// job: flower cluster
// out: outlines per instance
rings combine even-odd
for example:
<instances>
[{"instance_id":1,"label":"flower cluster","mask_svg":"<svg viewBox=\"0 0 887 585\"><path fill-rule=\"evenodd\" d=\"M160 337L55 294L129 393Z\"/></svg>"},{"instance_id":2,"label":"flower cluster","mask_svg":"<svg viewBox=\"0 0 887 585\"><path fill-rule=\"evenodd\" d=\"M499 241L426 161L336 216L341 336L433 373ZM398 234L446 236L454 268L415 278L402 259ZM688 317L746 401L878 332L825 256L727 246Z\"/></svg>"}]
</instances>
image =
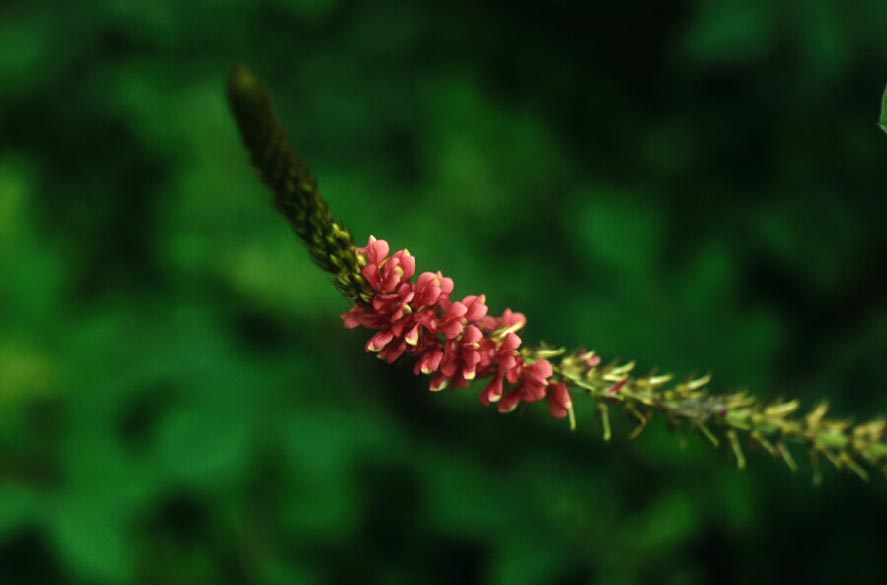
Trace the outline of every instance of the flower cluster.
<instances>
[{"instance_id":1,"label":"flower cluster","mask_svg":"<svg viewBox=\"0 0 887 585\"><path fill-rule=\"evenodd\" d=\"M342 316L346 327L353 328L360 326L378 331L366 344L367 351L377 352L380 358L392 363L405 354L417 357L414 369L415 374L435 375L430 384L431 391L440 391L447 387L466 388L475 379L492 378L480 395L481 404L497 403L500 412L511 412L521 403L537 402L547 398L552 416L564 418L573 407L566 383L552 381L553 369L549 360L541 359L528 363L518 350L523 340L516 334L526 323L525 315L507 310L499 317L489 316L484 295L469 295L458 301L451 300L454 282L440 273L424 272L414 281L415 259L406 249L390 254L389 243L371 236L366 247L356 249L363 266L362 274L375 294L370 302L358 304Z\"/></svg>"}]
</instances>

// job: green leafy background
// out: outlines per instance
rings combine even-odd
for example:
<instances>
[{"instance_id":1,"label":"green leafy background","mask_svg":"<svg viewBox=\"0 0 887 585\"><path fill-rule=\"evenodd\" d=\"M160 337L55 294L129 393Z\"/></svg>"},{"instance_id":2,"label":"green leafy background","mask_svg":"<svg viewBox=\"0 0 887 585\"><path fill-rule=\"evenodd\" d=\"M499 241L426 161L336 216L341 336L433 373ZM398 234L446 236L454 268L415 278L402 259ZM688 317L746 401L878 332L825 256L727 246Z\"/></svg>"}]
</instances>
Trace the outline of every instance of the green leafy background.
<instances>
[{"instance_id":1,"label":"green leafy background","mask_svg":"<svg viewBox=\"0 0 887 585\"><path fill-rule=\"evenodd\" d=\"M591 2L262 0L45 3L5 0L0 8L0 583L80 584L329 583L656 584L878 581L884 577L887 484L827 472L823 486L811 488L809 464L796 477L763 453L751 453L749 470L737 471L727 452L656 423L637 440L628 440L631 422L617 419L615 440L605 445L591 402L577 398L578 432L548 417L543 406L505 417L477 405L476 390L431 395L406 366L388 367L362 352L365 332L343 331L338 315L348 307L297 244L247 162L222 96L224 79L235 60L248 61L274 92L279 112L335 210L362 242L371 233L414 252L422 269L441 270L456 279L458 295L485 292L493 311L516 307L530 316L525 338L590 348L684 376L713 371L717 389L748 387L766 397L798 397L810 406L827 396L838 415L885 413L887 141L875 125L887 70L887 2Z\"/></svg>"}]
</instances>

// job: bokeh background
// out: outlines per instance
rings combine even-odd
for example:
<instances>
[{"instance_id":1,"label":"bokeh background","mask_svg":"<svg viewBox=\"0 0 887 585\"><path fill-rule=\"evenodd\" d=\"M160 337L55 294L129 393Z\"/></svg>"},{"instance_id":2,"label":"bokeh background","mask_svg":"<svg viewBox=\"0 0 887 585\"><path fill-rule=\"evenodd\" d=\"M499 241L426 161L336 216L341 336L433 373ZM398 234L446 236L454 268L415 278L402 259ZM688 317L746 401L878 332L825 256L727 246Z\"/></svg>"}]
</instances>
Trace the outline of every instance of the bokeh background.
<instances>
[{"instance_id":1,"label":"bokeh background","mask_svg":"<svg viewBox=\"0 0 887 585\"><path fill-rule=\"evenodd\" d=\"M506 417L477 405L476 390L431 395L407 367L388 367L362 352L365 332L343 330L338 315L349 307L301 249L250 167L224 103L223 82L234 61L247 61L271 88L284 121L334 209L362 242L371 232L415 253L421 269L441 269L456 279L458 295L485 292L493 311L514 307L530 316L525 338L588 348L683 375L713 371L716 389L751 388L764 397L795 396L811 406L827 396L839 416L887 413L885 254L887 250L887 138L875 125L887 73L887 2L688 2L247 0L53 3L6 0L0 6L0 584L440 583L547 584L882 582L885 578L887 484L828 471L817 489L801 450L798 476L759 452L740 473L726 451L657 423L632 442L630 421L616 420L616 438L605 445L591 402L577 399L579 428L574 434L540 407Z\"/></svg>"}]
</instances>

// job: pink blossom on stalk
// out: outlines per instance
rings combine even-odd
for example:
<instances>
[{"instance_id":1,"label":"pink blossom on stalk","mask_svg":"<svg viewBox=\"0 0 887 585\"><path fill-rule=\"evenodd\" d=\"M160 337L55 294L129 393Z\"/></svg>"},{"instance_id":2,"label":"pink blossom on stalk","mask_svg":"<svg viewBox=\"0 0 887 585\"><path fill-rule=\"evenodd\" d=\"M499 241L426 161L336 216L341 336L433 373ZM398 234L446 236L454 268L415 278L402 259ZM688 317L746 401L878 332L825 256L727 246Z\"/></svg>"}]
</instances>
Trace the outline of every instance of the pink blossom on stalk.
<instances>
[{"instance_id":1,"label":"pink blossom on stalk","mask_svg":"<svg viewBox=\"0 0 887 585\"><path fill-rule=\"evenodd\" d=\"M549 411L552 416L558 418L564 418L572 408L572 403L567 386L563 383L553 383L548 385L547 394L547 398L549 402Z\"/></svg>"},{"instance_id":2,"label":"pink blossom on stalk","mask_svg":"<svg viewBox=\"0 0 887 585\"><path fill-rule=\"evenodd\" d=\"M548 360L543 359L529 365L525 365L520 374L520 384L501 400L499 407L500 412L507 412L514 409L521 402L537 402L545 399L548 380L552 374L552 366Z\"/></svg>"},{"instance_id":3,"label":"pink blossom on stalk","mask_svg":"<svg viewBox=\"0 0 887 585\"><path fill-rule=\"evenodd\" d=\"M480 401L484 406L488 406L492 403L497 402L501 399L503 392L503 376L500 374L496 374L483 391L480 396Z\"/></svg>"},{"instance_id":4,"label":"pink blossom on stalk","mask_svg":"<svg viewBox=\"0 0 887 585\"><path fill-rule=\"evenodd\" d=\"M506 309L501 317L489 317L485 295L469 295L458 301L451 301L450 295L454 289L454 282L440 273L422 272L414 283L415 259L406 249L391 254L388 242L371 237L366 247L356 249L364 264L362 274L376 293L369 303L360 303L342 315L346 328L366 327L377 331L367 343L366 348L391 364L405 354L416 355L414 374L435 374L429 386L431 391L439 391L451 385L457 388L468 387L474 379L492 378L478 397L485 406L496 403L500 412L512 411L522 402L537 402L547 398L552 416L564 417L572 407L566 384L551 381L554 369L545 358L527 365L518 350L523 340L515 333L526 324L525 315Z\"/></svg>"}]
</instances>

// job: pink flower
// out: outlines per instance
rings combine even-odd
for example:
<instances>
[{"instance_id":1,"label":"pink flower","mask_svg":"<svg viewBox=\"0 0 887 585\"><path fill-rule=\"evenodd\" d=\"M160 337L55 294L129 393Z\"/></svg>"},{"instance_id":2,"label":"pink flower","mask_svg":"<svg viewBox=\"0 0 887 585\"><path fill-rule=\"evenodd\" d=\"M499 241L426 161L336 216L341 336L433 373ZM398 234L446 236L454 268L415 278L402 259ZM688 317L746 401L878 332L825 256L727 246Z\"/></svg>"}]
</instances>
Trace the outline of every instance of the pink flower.
<instances>
[{"instance_id":1,"label":"pink flower","mask_svg":"<svg viewBox=\"0 0 887 585\"><path fill-rule=\"evenodd\" d=\"M549 410L551 415L556 418L564 418L572 408L572 404L568 388L565 383L553 383L548 385L547 390L547 397L549 404Z\"/></svg>"},{"instance_id":2,"label":"pink flower","mask_svg":"<svg viewBox=\"0 0 887 585\"><path fill-rule=\"evenodd\" d=\"M542 401L545 397L548 384L548 378L552 377L553 370L549 360L542 359L529 365L524 366L520 376L520 384L501 400L499 407L500 412L506 412L515 408L522 402L528 403Z\"/></svg>"},{"instance_id":3,"label":"pink flower","mask_svg":"<svg viewBox=\"0 0 887 585\"><path fill-rule=\"evenodd\" d=\"M357 252L365 257L367 262L362 271L363 275L373 289L380 293L391 292L397 289L400 284L411 279L415 272L415 260L408 250L397 251L394 256L389 258L388 255L390 248L387 242L383 240L377 240L371 235L368 244L365 248L358 248Z\"/></svg>"},{"instance_id":4,"label":"pink flower","mask_svg":"<svg viewBox=\"0 0 887 585\"><path fill-rule=\"evenodd\" d=\"M488 406L492 403L498 402L501 398L503 393L503 378L501 374L496 374L483 391L480 396L480 401L484 406Z\"/></svg>"},{"instance_id":5,"label":"pink flower","mask_svg":"<svg viewBox=\"0 0 887 585\"><path fill-rule=\"evenodd\" d=\"M467 309L465 316L466 320L472 322L477 322L485 318L488 312L488 308L485 303L485 295L471 295L465 297L462 302L462 303Z\"/></svg>"},{"instance_id":6,"label":"pink flower","mask_svg":"<svg viewBox=\"0 0 887 585\"><path fill-rule=\"evenodd\" d=\"M366 247L356 249L363 262L362 274L376 293L369 303L360 303L342 315L346 328L364 327L376 331L365 347L391 364L405 354L416 356L414 374L435 374L429 386L431 391L439 391L451 385L457 388L468 387L474 379L492 378L480 395L482 405L497 403L499 411L508 412L524 402L537 402L547 398L552 416L563 418L572 407L566 384L551 382L553 367L545 359L527 365L519 352L521 338L515 333L526 324L526 316L508 309L499 317L489 317L485 295L470 295L453 302L450 296L454 289L454 282L440 273L422 272L414 283L415 259L406 249L391 254L388 243L371 236Z\"/></svg>"},{"instance_id":7,"label":"pink flower","mask_svg":"<svg viewBox=\"0 0 887 585\"><path fill-rule=\"evenodd\" d=\"M523 328L526 323L526 317L521 313L512 312L510 309L506 309L501 317L497 318L493 317L486 317L480 321L480 325L486 330L491 332L495 331L514 332Z\"/></svg>"}]
</instances>

